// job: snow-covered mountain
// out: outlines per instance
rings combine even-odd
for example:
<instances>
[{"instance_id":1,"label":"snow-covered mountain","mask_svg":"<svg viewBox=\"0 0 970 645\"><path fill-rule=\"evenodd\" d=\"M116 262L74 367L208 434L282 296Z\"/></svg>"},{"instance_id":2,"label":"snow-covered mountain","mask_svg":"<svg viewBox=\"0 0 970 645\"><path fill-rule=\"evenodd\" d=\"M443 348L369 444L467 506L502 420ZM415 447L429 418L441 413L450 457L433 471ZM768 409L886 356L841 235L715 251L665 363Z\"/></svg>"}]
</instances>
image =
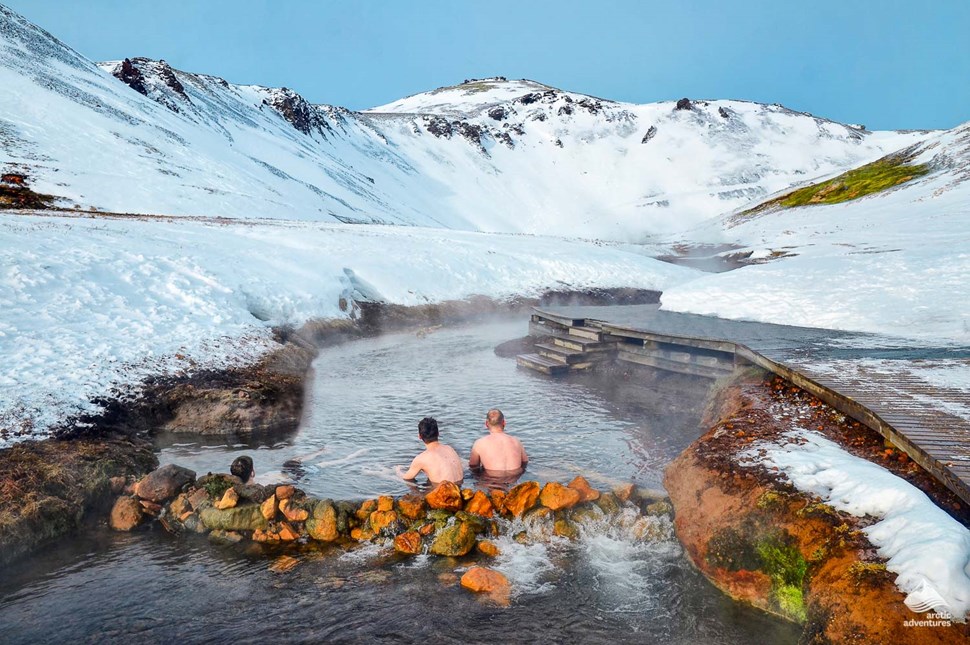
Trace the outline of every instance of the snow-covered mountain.
<instances>
[{"instance_id":1,"label":"snow-covered mountain","mask_svg":"<svg viewBox=\"0 0 970 645\"><path fill-rule=\"evenodd\" d=\"M677 229L755 201L795 183L865 163L925 137L925 133L870 132L772 105L735 101L686 101L631 105L563 91L530 81L478 80L413 96L365 112L309 103L291 89L232 84L216 77L173 70L166 62L136 58L96 65L10 10L0 6L0 171L24 174L35 192L56 196L58 206L121 212L402 224L484 231L537 233L630 240Z\"/></svg>"}]
</instances>

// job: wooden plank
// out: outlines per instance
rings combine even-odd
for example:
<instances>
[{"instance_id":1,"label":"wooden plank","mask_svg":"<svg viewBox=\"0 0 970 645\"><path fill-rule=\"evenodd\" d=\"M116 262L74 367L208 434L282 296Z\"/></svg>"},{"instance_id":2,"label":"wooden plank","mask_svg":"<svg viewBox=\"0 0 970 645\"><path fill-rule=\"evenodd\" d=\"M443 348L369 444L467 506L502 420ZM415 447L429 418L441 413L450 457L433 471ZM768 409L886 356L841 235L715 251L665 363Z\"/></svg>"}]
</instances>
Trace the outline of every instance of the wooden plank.
<instances>
[{"instance_id":1,"label":"wooden plank","mask_svg":"<svg viewBox=\"0 0 970 645\"><path fill-rule=\"evenodd\" d=\"M523 367L549 375L555 375L567 373L569 370L569 366L546 359L536 354L523 354L516 357L517 366Z\"/></svg>"},{"instance_id":2,"label":"wooden plank","mask_svg":"<svg viewBox=\"0 0 970 645\"><path fill-rule=\"evenodd\" d=\"M585 326L586 322L586 318L573 317L547 311L537 308L533 308L533 315L543 319L551 321L567 327Z\"/></svg>"},{"instance_id":3,"label":"wooden plank","mask_svg":"<svg viewBox=\"0 0 970 645\"><path fill-rule=\"evenodd\" d=\"M627 352L620 350L617 357L620 360L658 369L695 376L712 379L718 379L726 374L720 371L715 371L705 367L692 364L687 364L674 361L669 361L659 357L653 356L648 356Z\"/></svg>"},{"instance_id":4,"label":"wooden plank","mask_svg":"<svg viewBox=\"0 0 970 645\"><path fill-rule=\"evenodd\" d=\"M569 335L601 342L602 340L603 333L598 329L587 327L571 327L568 330Z\"/></svg>"},{"instance_id":5,"label":"wooden plank","mask_svg":"<svg viewBox=\"0 0 970 645\"><path fill-rule=\"evenodd\" d=\"M736 345L729 341L705 339L656 333L605 323L601 323L602 329L612 335L616 336L643 339L669 343L733 353Z\"/></svg>"}]
</instances>

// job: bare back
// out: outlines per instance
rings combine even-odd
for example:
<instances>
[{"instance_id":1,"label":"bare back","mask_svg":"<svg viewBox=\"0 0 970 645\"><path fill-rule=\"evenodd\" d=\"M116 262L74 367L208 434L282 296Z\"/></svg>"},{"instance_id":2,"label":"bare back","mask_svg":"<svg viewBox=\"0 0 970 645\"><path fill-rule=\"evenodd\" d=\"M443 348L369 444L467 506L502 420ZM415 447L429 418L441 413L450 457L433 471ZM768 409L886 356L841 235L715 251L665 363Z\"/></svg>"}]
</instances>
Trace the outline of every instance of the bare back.
<instances>
[{"instance_id":1,"label":"bare back","mask_svg":"<svg viewBox=\"0 0 970 645\"><path fill-rule=\"evenodd\" d=\"M490 434L479 439L473 444L470 460L470 467L481 467L489 471L515 471L523 468L528 461L528 457L520 440L502 432L490 432Z\"/></svg>"},{"instance_id":2,"label":"bare back","mask_svg":"<svg viewBox=\"0 0 970 645\"><path fill-rule=\"evenodd\" d=\"M454 449L446 444L436 442L427 446L425 451L416 456L404 478L409 479L415 478L419 472L424 471L430 481L434 483L449 481L457 483L463 481L464 471L460 457Z\"/></svg>"}]
</instances>

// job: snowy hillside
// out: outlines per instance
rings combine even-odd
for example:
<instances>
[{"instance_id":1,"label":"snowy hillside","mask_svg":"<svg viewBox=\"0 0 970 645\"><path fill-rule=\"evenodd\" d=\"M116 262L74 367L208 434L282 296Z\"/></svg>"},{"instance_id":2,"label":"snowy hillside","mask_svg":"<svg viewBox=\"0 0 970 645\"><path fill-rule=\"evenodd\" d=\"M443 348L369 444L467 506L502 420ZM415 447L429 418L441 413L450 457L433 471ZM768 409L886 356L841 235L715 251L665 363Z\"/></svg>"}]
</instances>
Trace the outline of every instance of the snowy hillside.
<instances>
[{"instance_id":1,"label":"snowy hillside","mask_svg":"<svg viewBox=\"0 0 970 645\"><path fill-rule=\"evenodd\" d=\"M631 105L560 91L535 82L488 79L416 95L363 113L308 103L293 90L233 84L215 77L178 71L163 62L137 58L95 65L21 17L0 6L0 171L24 174L35 192L56 196L58 205L121 212L406 224L482 231L535 233L634 240L680 228L752 202L792 184L870 161L926 136L891 132L869 132L778 107L732 100Z\"/></svg>"},{"instance_id":2,"label":"snowy hillside","mask_svg":"<svg viewBox=\"0 0 970 645\"><path fill-rule=\"evenodd\" d=\"M772 261L723 274L711 275L664 293L663 306L667 309L733 318L842 329L869 331L970 345L970 123L933 136L907 152L901 175L912 174L906 168L921 169L925 174L878 193L837 204L812 204L789 208L771 208L755 213L733 213L683 234L679 241L735 244L752 253L752 257Z\"/></svg>"}]
</instances>

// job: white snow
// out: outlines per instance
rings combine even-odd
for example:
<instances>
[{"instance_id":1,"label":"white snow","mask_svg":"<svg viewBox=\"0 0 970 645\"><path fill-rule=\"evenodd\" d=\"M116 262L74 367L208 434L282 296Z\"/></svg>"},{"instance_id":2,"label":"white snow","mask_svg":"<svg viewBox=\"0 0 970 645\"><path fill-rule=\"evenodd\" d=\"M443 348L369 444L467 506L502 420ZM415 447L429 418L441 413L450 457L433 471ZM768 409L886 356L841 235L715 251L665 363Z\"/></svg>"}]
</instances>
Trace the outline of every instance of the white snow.
<instances>
[{"instance_id":1,"label":"white snow","mask_svg":"<svg viewBox=\"0 0 970 645\"><path fill-rule=\"evenodd\" d=\"M931 138L915 161L932 165L935 173L885 193L835 205L818 205L775 211L738 222L736 217L727 216L686 234L693 240L732 242L762 258L775 252L792 254L782 259L704 278L666 292L662 300L664 309L738 319L879 333L954 344L970 343L970 186L966 169L970 161L970 123Z\"/></svg>"},{"instance_id":2,"label":"white snow","mask_svg":"<svg viewBox=\"0 0 970 645\"><path fill-rule=\"evenodd\" d=\"M817 432L797 428L785 434L789 442L778 444L763 441L755 444L744 455L748 460L779 469L798 490L815 495L834 508L858 517L870 516L878 520L862 530L886 562L887 570L898 575L895 582L900 591L908 595L907 604L913 609L928 597L941 597L945 604L920 608L950 613L957 620L963 621L970 610L970 531L939 508L920 490L878 465L850 454Z\"/></svg>"},{"instance_id":3,"label":"white snow","mask_svg":"<svg viewBox=\"0 0 970 645\"><path fill-rule=\"evenodd\" d=\"M483 294L498 299L519 295L538 295L546 289L583 289L589 287L633 287L663 290L698 273L625 251L613 245L545 237L498 235L419 228L286 222L226 222L183 219L111 219L5 215L0 226L0 428L22 429L29 436L39 437L73 413L93 410L92 397L125 393L147 376L251 361L272 346L270 327L300 324L311 318L347 316L337 305L341 297L366 297L409 306ZM0 435L0 448L19 437Z\"/></svg>"}]
</instances>

